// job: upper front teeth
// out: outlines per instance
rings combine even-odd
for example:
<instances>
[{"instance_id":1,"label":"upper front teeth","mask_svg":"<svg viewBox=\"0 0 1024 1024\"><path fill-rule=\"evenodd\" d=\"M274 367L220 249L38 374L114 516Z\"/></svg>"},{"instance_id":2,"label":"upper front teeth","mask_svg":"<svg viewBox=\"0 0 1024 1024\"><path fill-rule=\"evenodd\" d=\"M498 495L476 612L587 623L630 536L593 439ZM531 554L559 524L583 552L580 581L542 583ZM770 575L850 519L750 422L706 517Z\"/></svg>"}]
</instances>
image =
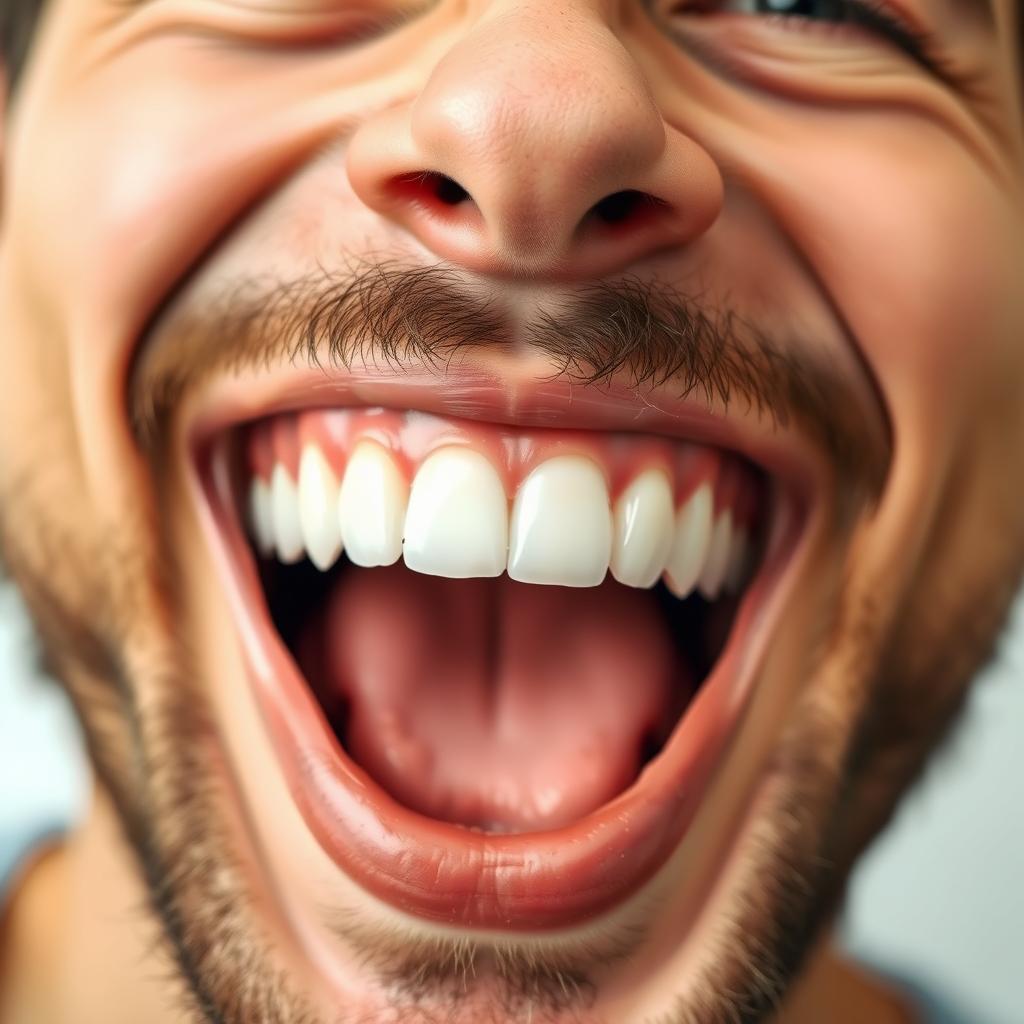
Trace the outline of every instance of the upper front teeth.
<instances>
[{"instance_id":1,"label":"upper front teeth","mask_svg":"<svg viewBox=\"0 0 1024 1024\"><path fill-rule=\"evenodd\" d=\"M645 469L626 485L612 508L606 477L595 461L581 455L557 455L536 465L515 492L510 508L503 479L486 456L466 445L450 445L434 451L421 463L410 486L392 454L381 444L365 439L354 447L341 480L317 444L307 443L300 454L297 487L283 462L275 462L268 482L258 475L252 481L249 497L250 524L258 550L289 564L307 555L318 568L327 570L344 550L355 565L388 566L403 556L407 566L418 572L455 578L497 576L506 571L515 581L589 588L600 584L609 570L621 584L650 588L662 575L676 596L685 597L696 587L711 601L724 589L739 591L749 570L751 542L728 506L716 512L713 480L705 479L677 504L669 475L660 468Z\"/></svg>"},{"instance_id":2,"label":"upper front teeth","mask_svg":"<svg viewBox=\"0 0 1024 1024\"><path fill-rule=\"evenodd\" d=\"M298 512L302 536L311 561L322 570L329 568L339 556L342 546L342 541L338 510L339 482L326 459L316 446L309 445L302 452L299 470Z\"/></svg>"},{"instance_id":3,"label":"upper front teeth","mask_svg":"<svg viewBox=\"0 0 1024 1024\"><path fill-rule=\"evenodd\" d=\"M508 513L504 484L486 457L467 447L445 447L427 457L414 478L405 520L404 559L409 568L426 574L458 578L499 576L505 571L508 548Z\"/></svg>"},{"instance_id":4,"label":"upper front teeth","mask_svg":"<svg viewBox=\"0 0 1024 1024\"><path fill-rule=\"evenodd\" d=\"M402 542L409 492L408 484L389 453L380 445L372 441L363 441L356 446L348 463L338 499L338 516L342 541L350 560L357 565L368 567L391 565L402 555Z\"/></svg>"},{"instance_id":5,"label":"upper front teeth","mask_svg":"<svg viewBox=\"0 0 1024 1024\"><path fill-rule=\"evenodd\" d=\"M602 473L592 461L576 456L560 456L548 460L533 470L519 489L513 502L508 571L510 577L521 582L585 587L596 586L605 578L612 552L612 521L606 484Z\"/></svg>"}]
</instances>

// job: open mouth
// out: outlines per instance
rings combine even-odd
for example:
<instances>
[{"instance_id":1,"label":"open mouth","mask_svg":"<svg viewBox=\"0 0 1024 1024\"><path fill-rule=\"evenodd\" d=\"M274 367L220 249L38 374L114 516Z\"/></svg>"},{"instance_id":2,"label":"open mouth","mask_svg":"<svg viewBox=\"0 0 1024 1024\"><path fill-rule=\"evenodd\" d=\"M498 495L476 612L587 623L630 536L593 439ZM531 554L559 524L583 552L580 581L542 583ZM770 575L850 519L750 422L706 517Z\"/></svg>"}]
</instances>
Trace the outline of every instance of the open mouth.
<instances>
[{"instance_id":1,"label":"open mouth","mask_svg":"<svg viewBox=\"0 0 1024 1024\"><path fill-rule=\"evenodd\" d=\"M515 427L401 409L354 407L286 410L230 424L198 447L198 476L257 699L295 801L320 845L353 880L393 908L435 922L471 928L531 931L578 926L623 903L662 869L688 828L745 705L743 651L765 595L794 551L801 516L779 480L743 456L719 447L637 432Z\"/></svg>"}]
</instances>

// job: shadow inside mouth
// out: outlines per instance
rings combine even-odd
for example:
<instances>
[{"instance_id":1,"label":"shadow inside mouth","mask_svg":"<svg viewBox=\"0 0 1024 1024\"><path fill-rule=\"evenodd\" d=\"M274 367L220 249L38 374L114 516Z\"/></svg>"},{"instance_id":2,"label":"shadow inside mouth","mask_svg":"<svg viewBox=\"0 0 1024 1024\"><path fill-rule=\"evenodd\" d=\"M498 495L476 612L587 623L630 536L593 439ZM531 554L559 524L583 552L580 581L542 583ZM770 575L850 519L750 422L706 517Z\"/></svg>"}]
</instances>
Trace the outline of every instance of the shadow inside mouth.
<instances>
[{"instance_id":1,"label":"shadow inside mouth","mask_svg":"<svg viewBox=\"0 0 1024 1024\"><path fill-rule=\"evenodd\" d=\"M709 602L696 592L680 601L661 583L649 590L626 587L609 578L598 588L573 589L515 583L506 577L460 580L423 576L400 565L364 570L343 557L326 573L306 561L286 566L271 558L259 560L260 575L272 619L346 754L399 803L433 819L492 834L530 833L572 824L627 790L661 752L724 649L738 604L736 596Z\"/></svg>"}]
</instances>

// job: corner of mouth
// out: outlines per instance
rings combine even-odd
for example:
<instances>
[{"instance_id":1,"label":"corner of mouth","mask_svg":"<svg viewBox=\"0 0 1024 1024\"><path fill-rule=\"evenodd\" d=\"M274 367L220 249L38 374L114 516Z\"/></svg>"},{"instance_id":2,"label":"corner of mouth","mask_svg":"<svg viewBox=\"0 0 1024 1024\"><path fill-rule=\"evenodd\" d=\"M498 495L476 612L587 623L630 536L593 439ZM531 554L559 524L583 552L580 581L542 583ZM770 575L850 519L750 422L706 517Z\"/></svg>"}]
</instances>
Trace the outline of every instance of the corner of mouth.
<instances>
[{"instance_id":1,"label":"corner of mouth","mask_svg":"<svg viewBox=\"0 0 1024 1024\"><path fill-rule=\"evenodd\" d=\"M749 701L761 653L780 614L814 508L806 474L788 474L704 437L574 421L556 426L462 418L398 404L333 401L294 399L207 416L190 436L194 491L213 560L235 623L253 694L295 805L318 844L350 879L388 907L437 926L536 933L586 926L628 901L663 869L689 829ZM601 667L565 652L590 648L601 651ZM668 528L672 538L644 543L636 524L651 533ZM636 543L628 553L623 522L633 516Z\"/></svg>"}]
</instances>

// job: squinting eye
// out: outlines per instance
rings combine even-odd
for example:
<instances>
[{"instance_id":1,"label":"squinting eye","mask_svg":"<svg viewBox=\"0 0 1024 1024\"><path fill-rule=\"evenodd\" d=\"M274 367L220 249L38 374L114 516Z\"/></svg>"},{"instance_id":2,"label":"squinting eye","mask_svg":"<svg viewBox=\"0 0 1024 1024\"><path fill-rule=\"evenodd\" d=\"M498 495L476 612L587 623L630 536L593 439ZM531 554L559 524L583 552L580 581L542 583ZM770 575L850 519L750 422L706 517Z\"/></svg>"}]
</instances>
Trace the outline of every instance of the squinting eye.
<instances>
[{"instance_id":1,"label":"squinting eye","mask_svg":"<svg viewBox=\"0 0 1024 1024\"><path fill-rule=\"evenodd\" d=\"M740 13L794 16L811 20L838 22L849 20L851 5L845 0L727 0L719 9Z\"/></svg>"},{"instance_id":2,"label":"squinting eye","mask_svg":"<svg viewBox=\"0 0 1024 1024\"><path fill-rule=\"evenodd\" d=\"M901 50L922 66L934 71L935 39L929 31L913 23L888 0L683 0L674 5L671 13L676 16L713 16L717 14L737 14L763 18L777 25L830 31L837 40L843 31L868 32Z\"/></svg>"}]
</instances>

